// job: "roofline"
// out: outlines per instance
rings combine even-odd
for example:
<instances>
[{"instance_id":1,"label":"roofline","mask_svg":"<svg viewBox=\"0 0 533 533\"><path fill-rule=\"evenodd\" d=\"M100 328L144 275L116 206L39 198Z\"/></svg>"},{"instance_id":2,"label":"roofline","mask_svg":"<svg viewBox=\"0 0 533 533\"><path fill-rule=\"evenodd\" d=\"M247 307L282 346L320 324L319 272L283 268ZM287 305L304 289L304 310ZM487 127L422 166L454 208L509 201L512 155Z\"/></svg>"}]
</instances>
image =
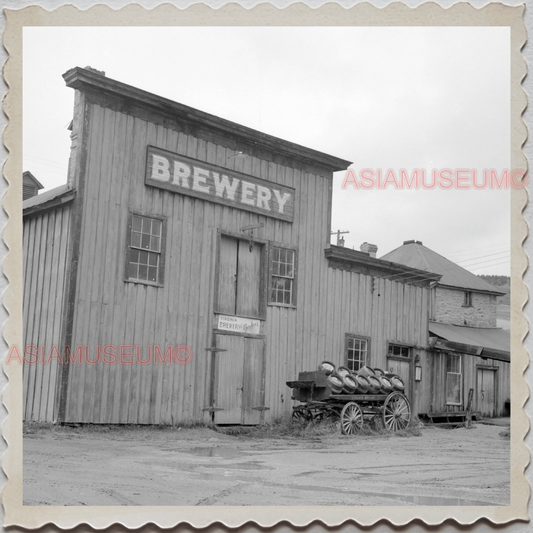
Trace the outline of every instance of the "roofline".
<instances>
[{"instance_id":1,"label":"roofline","mask_svg":"<svg viewBox=\"0 0 533 533\"><path fill-rule=\"evenodd\" d=\"M229 133L274 151L325 167L332 171L341 171L348 168L352 162L292 143L202 111L109 78L102 74L79 67L68 70L63 76L66 85L77 90L84 90L91 89L104 92L123 99L132 100L143 106L155 109L166 114L170 114L224 133Z\"/></svg>"},{"instance_id":2,"label":"roofline","mask_svg":"<svg viewBox=\"0 0 533 533\"><path fill-rule=\"evenodd\" d=\"M42 213L48 210L60 207L74 200L76 195L76 191L67 185L62 185L41 194L30 198L24 201L22 205L23 218Z\"/></svg>"},{"instance_id":3,"label":"roofline","mask_svg":"<svg viewBox=\"0 0 533 533\"><path fill-rule=\"evenodd\" d=\"M433 350L448 352L450 351L479 357L498 360L506 362L510 362L510 351L508 351L469 344L460 343L453 341L449 341L441 337L437 336L438 339L433 347Z\"/></svg>"},{"instance_id":4,"label":"roofline","mask_svg":"<svg viewBox=\"0 0 533 533\"><path fill-rule=\"evenodd\" d=\"M23 179L24 177L24 176L29 175L30 178L34 180L37 185L39 190L44 188L44 187L36 177L29 171L24 171L23 174Z\"/></svg>"},{"instance_id":5,"label":"roofline","mask_svg":"<svg viewBox=\"0 0 533 533\"><path fill-rule=\"evenodd\" d=\"M426 282L430 283L440 281L441 275L417 269L389 261L372 257L366 253L334 245L330 245L330 247L325 249L325 255L328 260L335 260L377 269L382 271L387 275L398 275L396 281L401 282L409 281L413 283Z\"/></svg>"},{"instance_id":6,"label":"roofline","mask_svg":"<svg viewBox=\"0 0 533 533\"><path fill-rule=\"evenodd\" d=\"M438 285L444 288L449 288L464 291L479 293L502 296L506 294L508 294L507 293L495 290L494 291L478 289L474 288L466 287L462 287L450 285L438 282L440 283Z\"/></svg>"}]
</instances>

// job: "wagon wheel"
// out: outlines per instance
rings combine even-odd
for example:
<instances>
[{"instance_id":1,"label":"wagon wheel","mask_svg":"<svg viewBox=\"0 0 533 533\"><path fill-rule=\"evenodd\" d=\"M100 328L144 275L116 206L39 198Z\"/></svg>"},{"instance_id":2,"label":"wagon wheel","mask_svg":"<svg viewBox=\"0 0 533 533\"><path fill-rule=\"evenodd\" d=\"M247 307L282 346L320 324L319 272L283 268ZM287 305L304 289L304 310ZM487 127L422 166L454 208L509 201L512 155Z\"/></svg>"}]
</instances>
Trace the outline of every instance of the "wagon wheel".
<instances>
[{"instance_id":1,"label":"wagon wheel","mask_svg":"<svg viewBox=\"0 0 533 533\"><path fill-rule=\"evenodd\" d=\"M383 421L386 429L390 431L395 431L403 429L407 427L411 420L411 410L409 402L405 396L398 392L393 392L385 400L383 408Z\"/></svg>"},{"instance_id":2,"label":"wagon wheel","mask_svg":"<svg viewBox=\"0 0 533 533\"><path fill-rule=\"evenodd\" d=\"M341 422L341 430L342 434L347 435L351 435L356 433L362 428L363 424L363 413L361 409L357 403L353 402L348 402L343 408L341 412L340 418Z\"/></svg>"},{"instance_id":3,"label":"wagon wheel","mask_svg":"<svg viewBox=\"0 0 533 533\"><path fill-rule=\"evenodd\" d=\"M313 419L313 414L309 409L305 407L300 406L293 409L292 416L292 422L301 424L311 422Z\"/></svg>"}]
</instances>

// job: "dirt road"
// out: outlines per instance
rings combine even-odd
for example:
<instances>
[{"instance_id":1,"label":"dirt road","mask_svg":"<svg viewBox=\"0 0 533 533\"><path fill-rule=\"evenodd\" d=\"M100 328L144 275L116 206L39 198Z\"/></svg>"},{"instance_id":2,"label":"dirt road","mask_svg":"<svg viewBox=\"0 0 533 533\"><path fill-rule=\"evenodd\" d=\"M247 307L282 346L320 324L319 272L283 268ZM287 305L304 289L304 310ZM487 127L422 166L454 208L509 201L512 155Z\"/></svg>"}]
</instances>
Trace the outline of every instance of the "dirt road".
<instances>
[{"instance_id":1,"label":"dirt road","mask_svg":"<svg viewBox=\"0 0 533 533\"><path fill-rule=\"evenodd\" d=\"M375 505L510 505L510 440L499 435L505 427L476 424L473 429L421 428L419 436L380 435L347 437L337 432L300 438L251 438L247 436L231 436L206 428L181 430L171 429L48 429L30 430L24 435L23 498L26 505Z\"/></svg>"}]
</instances>

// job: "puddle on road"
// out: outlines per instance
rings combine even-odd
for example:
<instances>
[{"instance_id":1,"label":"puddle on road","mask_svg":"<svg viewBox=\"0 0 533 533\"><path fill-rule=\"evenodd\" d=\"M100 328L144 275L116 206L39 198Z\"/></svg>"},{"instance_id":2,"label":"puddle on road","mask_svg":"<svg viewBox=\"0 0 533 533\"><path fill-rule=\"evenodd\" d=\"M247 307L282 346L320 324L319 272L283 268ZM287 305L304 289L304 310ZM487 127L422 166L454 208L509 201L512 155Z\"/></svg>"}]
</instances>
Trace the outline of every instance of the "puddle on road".
<instances>
[{"instance_id":1,"label":"puddle on road","mask_svg":"<svg viewBox=\"0 0 533 533\"><path fill-rule=\"evenodd\" d=\"M325 492L333 492L337 493L379 497L391 499L423 506L492 506L497 504L458 498L449 498L433 496L409 495L404 495L376 492L349 490L351 489L342 489L330 487L309 486L301 485L286 485L285 488L290 488L296 490L301 490Z\"/></svg>"},{"instance_id":2,"label":"puddle on road","mask_svg":"<svg viewBox=\"0 0 533 533\"><path fill-rule=\"evenodd\" d=\"M218 457L230 459L240 457L244 455L241 451L230 448L221 448L215 447L211 448L203 447L194 447L188 450L179 450L180 452L185 453L191 454L203 457Z\"/></svg>"}]
</instances>

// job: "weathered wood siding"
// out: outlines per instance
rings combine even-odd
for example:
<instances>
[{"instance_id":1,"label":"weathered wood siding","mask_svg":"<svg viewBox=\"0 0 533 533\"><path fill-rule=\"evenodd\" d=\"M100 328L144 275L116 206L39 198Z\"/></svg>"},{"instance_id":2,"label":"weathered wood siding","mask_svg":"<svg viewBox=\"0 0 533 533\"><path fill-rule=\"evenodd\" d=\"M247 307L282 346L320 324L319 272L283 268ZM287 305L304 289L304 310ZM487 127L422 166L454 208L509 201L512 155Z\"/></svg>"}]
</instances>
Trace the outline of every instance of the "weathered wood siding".
<instances>
[{"instance_id":1,"label":"weathered wood siding","mask_svg":"<svg viewBox=\"0 0 533 533\"><path fill-rule=\"evenodd\" d=\"M67 421L123 423L168 423L202 416L202 409L209 405L210 354L205 349L211 347L213 330L217 229L239 234L243 226L260 223L265 226L256 232L257 238L299 247L298 310L268 307L264 333L267 338L267 379L269 384L281 380L269 398L272 413L279 409L281 388L287 400L285 381L292 378L296 369L308 365L304 358L318 341L325 351L327 342L320 323L321 313L308 309L329 297L322 280L326 273L326 263L323 254L329 232L328 202L331 185L330 172L320 176L303 167L292 169L290 160L284 164L258 157L234 158L236 151L190 134L95 104L91 109L87 129L89 133L85 174L86 183L79 274L73 336L76 346L89 347L92 361L97 358L96 350L110 344L119 351L121 346L140 346L141 359L146 360L149 346L159 346L163 352L167 346L189 345L195 356L187 365L138 364L134 355L130 364L72 364L69 370ZM295 223L288 222L144 185L146 149L149 145L211 163L296 189ZM127 217L130 210L168 217L165 282L163 289L124 281Z\"/></svg>"},{"instance_id":2,"label":"weathered wood siding","mask_svg":"<svg viewBox=\"0 0 533 533\"><path fill-rule=\"evenodd\" d=\"M315 369L324 358L344 365L346 333L371 337L370 365L385 367L387 342L400 342L423 347L427 345L428 290L381 278L372 279L369 275L330 268L323 252L329 244L332 173L284 155L247 148L253 154L243 159L234 157L241 148L238 143L202 130L196 131L175 121L124 106L92 102L86 124L87 140L80 255L73 330L73 350L87 347L91 361L101 360L93 364L70 364L65 420L73 422L158 424L210 417L202 410L210 406L212 364L219 356L205 350L212 347L216 325L215 305L219 232L244 235L240 228L254 224L264 224L254 235L262 247L274 243L297 249L297 302L295 308L268 305L261 333L264 339L265 395L266 418L290 412L293 403L286 381L293 380L299 371ZM148 145L295 189L294 223L145 185L146 154ZM128 216L131 211L167 217L165 282L162 288L124 281ZM194 354L188 364L153 364L154 346L161 350L187 344ZM105 346L116 355L116 362L102 356ZM133 354L120 362L120 350Z\"/></svg>"},{"instance_id":3,"label":"weathered wood siding","mask_svg":"<svg viewBox=\"0 0 533 533\"><path fill-rule=\"evenodd\" d=\"M311 274L305 286L300 280L298 313L281 308L269 307L269 319L266 327L270 329L267 353L267 405L276 412L289 412L293 404L290 400L291 391L286 385L286 381L294 380L300 371L316 369L321 361L328 360L338 365L346 365L345 352L345 337L347 333L370 338L369 366L387 369L387 350L389 342L407 344L416 347L413 352L425 358L425 351L419 348L427 346L428 306L428 289L406 284L383 278L374 278L374 287L372 291L372 276L338 269L329 268L323 258L323 251L315 250L315 255L308 254L300 269L300 276L306 276L306 269ZM305 267L311 263L321 266L317 269ZM411 398L418 404L414 391Z\"/></svg>"},{"instance_id":4,"label":"weathered wood siding","mask_svg":"<svg viewBox=\"0 0 533 533\"><path fill-rule=\"evenodd\" d=\"M66 262L70 223L70 205L24 219L23 232L23 268L24 290L23 315L25 359L23 370L23 381L24 419L31 421L55 421L57 416L56 390L58 381L58 359L61 355L60 327L64 301Z\"/></svg>"},{"instance_id":5,"label":"weathered wood siding","mask_svg":"<svg viewBox=\"0 0 533 533\"><path fill-rule=\"evenodd\" d=\"M425 394L422 413L433 412L454 412L467 410L468 392L471 387L474 391L473 410L476 410L477 380L478 367L495 369L495 416L504 416L506 412L505 405L506 400L510 399L510 363L496 360L488 359L462 353L462 405L446 405L446 379L447 373L446 354L441 352L433 352L428 355L430 378Z\"/></svg>"}]
</instances>

